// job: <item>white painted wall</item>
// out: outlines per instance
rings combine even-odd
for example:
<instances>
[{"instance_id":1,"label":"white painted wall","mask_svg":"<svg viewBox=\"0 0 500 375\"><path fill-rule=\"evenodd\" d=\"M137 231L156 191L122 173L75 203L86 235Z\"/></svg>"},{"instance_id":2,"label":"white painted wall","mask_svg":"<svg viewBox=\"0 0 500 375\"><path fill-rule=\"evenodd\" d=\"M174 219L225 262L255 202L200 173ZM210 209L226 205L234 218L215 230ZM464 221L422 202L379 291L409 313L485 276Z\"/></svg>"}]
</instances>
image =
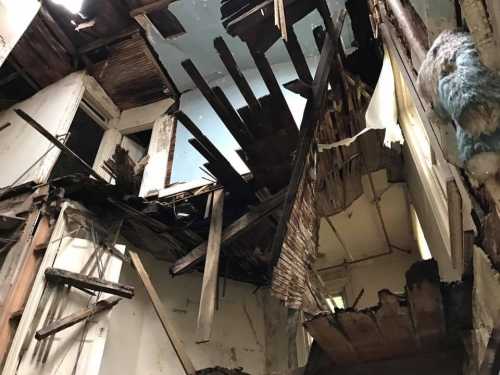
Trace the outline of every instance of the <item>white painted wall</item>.
<instances>
[{"instance_id":1,"label":"white painted wall","mask_svg":"<svg viewBox=\"0 0 500 375\"><path fill-rule=\"evenodd\" d=\"M183 343L197 370L218 365L232 368L240 366L253 375L265 374L265 332L262 298L260 293L253 294L255 286L238 282L228 281L226 295L221 301L220 308L216 313L212 341L205 344L195 344L196 323L201 289L201 274L193 273L172 279L168 273L169 264L155 260L148 254L141 254L141 258L167 310L170 322ZM100 375L114 375L118 371L123 375L134 374L149 375L170 374L168 375L183 374L182 369L138 278L131 266L125 266L120 281L136 286L136 297L132 300L121 303L114 309L110 330L110 338L106 347Z\"/></svg>"},{"instance_id":2,"label":"white painted wall","mask_svg":"<svg viewBox=\"0 0 500 375\"><path fill-rule=\"evenodd\" d=\"M84 92L84 72L76 72L40 91L32 97L16 105L0 114L0 126L10 122L12 125L1 131L0 139L0 187L10 186L17 179L45 153L53 144L27 124L13 110L18 108L23 110L37 121L48 131L54 135L61 135L68 132ZM33 167L17 184L33 180L37 182L42 182L46 180L60 153L59 149L54 147L51 152Z\"/></svg>"},{"instance_id":3,"label":"white painted wall","mask_svg":"<svg viewBox=\"0 0 500 375\"><path fill-rule=\"evenodd\" d=\"M11 0L0 0L0 66L2 66L5 60L33 19L40 7L40 3L35 0L25 0L21 1Z\"/></svg>"},{"instance_id":4,"label":"white painted wall","mask_svg":"<svg viewBox=\"0 0 500 375\"><path fill-rule=\"evenodd\" d=\"M119 120L115 127L118 130L123 134L129 134L138 132L152 128L155 121L161 117L174 103L173 99L170 98L162 100L147 105L131 108L121 112Z\"/></svg>"}]
</instances>

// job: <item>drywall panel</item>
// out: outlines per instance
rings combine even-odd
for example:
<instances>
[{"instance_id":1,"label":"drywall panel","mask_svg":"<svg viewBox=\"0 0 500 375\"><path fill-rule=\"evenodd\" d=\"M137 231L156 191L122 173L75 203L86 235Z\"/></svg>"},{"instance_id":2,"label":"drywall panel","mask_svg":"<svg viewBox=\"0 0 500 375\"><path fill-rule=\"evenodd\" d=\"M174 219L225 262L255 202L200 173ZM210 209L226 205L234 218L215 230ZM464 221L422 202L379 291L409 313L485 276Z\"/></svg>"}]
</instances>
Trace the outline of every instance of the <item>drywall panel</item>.
<instances>
[{"instance_id":1,"label":"drywall panel","mask_svg":"<svg viewBox=\"0 0 500 375\"><path fill-rule=\"evenodd\" d=\"M14 112L14 109L22 109L37 121L48 131L54 135L62 135L67 134L84 92L84 72L76 72L40 91L32 97L15 105L0 114L0 125L11 123L8 127L1 132L0 143L0 163L2 170L0 177L0 187L9 186L15 182L19 184L29 181L44 182L47 178L60 153L58 149L48 140L30 126Z\"/></svg>"},{"instance_id":2,"label":"drywall panel","mask_svg":"<svg viewBox=\"0 0 500 375\"><path fill-rule=\"evenodd\" d=\"M322 255L316 262L316 267L321 268L341 264L345 261L351 261L382 253L387 251L387 246L381 222L378 215L368 176L364 175L362 181L364 194L343 212L329 218L338 234L333 231L326 219L321 219L319 237L319 249ZM386 170L380 170L371 174L376 194L380 198L379 203L385 225L391 244L399 248L413 251L416 247L412 237L407 194L405 184L388 184Z\"/></svg>"},{"instance_id":3,"label":"drywall panel","mask_svg":"<svg viewBox=\"0 0 500 375\"><path fill-rule=\"evenodd\" d=\"M152 128L155 121L161 117L174 103L173 99L168 98L163 100L146 105L129 109L122 112L115 128L123 134L129 134L138 132Z\"/></svg>"},{"instance_id":4,"label":"drywall panel","mask_svg":"<svg viewBox=\"0 0 500 375\"><path fill-rule=\"evenodd\" d=\"M33 0L25 0L21 1L15 0L0 0L0 66L2 66L4 62L33 19L40 7L40 2Z\"/></svg>"},{"instance_id":5,"label":"drywall panel","mask_svg":"<svg viewBox=\"0 0 500 375\"><path fill-rule=\"evenodd\" d=\"M169 264L154 259L148 254L140 255L167 311L170 324L182 341L196 369L201 369L218 365L230 368L242 366L246 372L256 375L265 374L265 330L263 306L260 293L254 293L255 287L249 284L227 281L225 296L221 297L219 309L216 313L212 341L204 344L196 344L196 325L202 281L202 275L198 273L183 275L172 279L168 272ZM117 306L113 312L110 335L111 339L107 345L100 375L114 375L118 368L125 374L169 375L184 374L180 364L149 301L142 296L145 292L134 272L127 271L122 273L121 281L136 286L138 298Z\"/></svg>"}]
</instances>

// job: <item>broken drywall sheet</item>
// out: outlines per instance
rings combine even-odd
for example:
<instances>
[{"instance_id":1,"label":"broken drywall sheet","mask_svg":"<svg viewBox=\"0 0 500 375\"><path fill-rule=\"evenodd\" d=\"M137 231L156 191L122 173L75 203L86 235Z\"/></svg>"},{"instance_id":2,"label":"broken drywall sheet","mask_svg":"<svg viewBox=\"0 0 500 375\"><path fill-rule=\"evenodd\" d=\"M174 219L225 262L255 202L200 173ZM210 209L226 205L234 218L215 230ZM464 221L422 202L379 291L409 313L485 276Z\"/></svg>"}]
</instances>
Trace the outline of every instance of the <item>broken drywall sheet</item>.
<instances>
[{"instance_id":1,"label":"broken drywall sheet","mask_svg":"<svg viewBox=\"0 0 500 375\"><path fill-rule=\"evenodd\" d=\"M371 99L365 115L366 125L367 127L354 136L331 144L320 144L319 147L320 152L326 150L343 146L348 146L357 140L357 138L369 131L375 129L386 129L384 145L390 149L392 143L398 143L403 144L404 140L400 126L398 124L398 114L395 89L395 83L392 66L389 54L385 51L384 61L381 73L376 87Z\"/></svg>"}]
</instances>

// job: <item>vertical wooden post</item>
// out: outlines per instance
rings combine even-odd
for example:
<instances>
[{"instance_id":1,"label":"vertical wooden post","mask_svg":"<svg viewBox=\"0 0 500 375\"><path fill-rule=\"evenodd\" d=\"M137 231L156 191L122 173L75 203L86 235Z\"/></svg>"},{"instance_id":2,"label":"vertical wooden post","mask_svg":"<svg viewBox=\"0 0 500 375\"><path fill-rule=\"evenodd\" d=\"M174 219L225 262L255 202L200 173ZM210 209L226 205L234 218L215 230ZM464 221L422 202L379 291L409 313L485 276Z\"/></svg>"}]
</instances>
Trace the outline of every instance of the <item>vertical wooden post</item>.
<instances>
[{"instance_id":1,"label":"vertical wooden post","mask_svg":"<svg viewBox=\"0 0 500 375\"><path fill-rule=\"evenodd\" d=\"M197 327L197 343L208 342L210 339L215 312L217 293L217 283L220 252L222 233L223 215L224 189L213 192L211 219L210 231L208 241L203 281L200 304Z\"/></svg>"},{"instance_id":2,"label":"vertical wooden post","mask_svg":"<svg viewBox=\"0 0 500 375\"><path fill-rule=\"evenodd\" d=\"M147 273L137 253L131 251L129 254L133 265L138 273L139 276L153 305L155 311L170 342L186 374L191 375L195 375L196 371L193 364L187 354L182 343L168 324L168 320L165 307L162 302Z\"/></svg>"}]
</instances>

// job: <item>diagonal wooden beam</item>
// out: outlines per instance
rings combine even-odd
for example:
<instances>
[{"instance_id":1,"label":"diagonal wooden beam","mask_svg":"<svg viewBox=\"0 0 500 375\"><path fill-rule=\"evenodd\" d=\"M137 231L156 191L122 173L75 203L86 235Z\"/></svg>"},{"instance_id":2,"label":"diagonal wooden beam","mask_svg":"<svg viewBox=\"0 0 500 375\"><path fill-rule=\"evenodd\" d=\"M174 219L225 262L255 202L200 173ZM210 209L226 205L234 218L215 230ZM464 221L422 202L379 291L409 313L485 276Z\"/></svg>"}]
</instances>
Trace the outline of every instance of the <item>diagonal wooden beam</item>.
<instances>
[{"instance_id":1,"label":"diagonal wooden beam","mask_svg":"<svg viewBox=\"0 0 500 375\"><path fill-rule=\"evenodd\" d=\"M273 241L272 250L272 268L276 265L279 259L283 242L287 233L288 223L295 201L300 182L304 172L307 156L314 138L315 132L324 115L327 89L332 67L336 58L339 48L339 40L346 14L346 9L341 9L334 26L334 35L328 33L323 47L320 59L312 87L312 96L307 102L303 117L299 135L299 143L297 149L295 161L289 186L285 196L285 201L283 207L283 212Z\"/></svg>"},{"instance_id":2,"label":"diagonal wooden beam","mask_svg":"<svg viewBox=\"0 0 500 375\"><path fill-rule=\"evenodd\" d=\"M38 340L42 340L76 324L85 320L101 312L109 310L117 304L121 299L117 297L113 297L99 301L80 311L74 313L51 323L36 332L35 337Z\"/></svg>"},{"instance_id":3,"label":"diagonal wooden beam","mask_svg":"<svg viewBox=\"0 0 500 375\"><path fill-rule=\"evenodd\" d=\"M210 229L207 248L200 303L197 325L197 343L202 343L210 341L215 311L217 295L217 285L219 262L221 246L223 217L224 189L213 192L211 219Z\"/></svg>"},{"instance_id":4,"label":"diagonal wooden beam","mask_svg":"<svg viewBox=\"0 0 500 375\"><path fill-rule=\"evenodd\" d=\"M127 285L112 282L93 277L56 268L47 268L45 271L45 277L47 281L59 284L64 284L75 287L79 289L97 291L108 293L130 299L134 296L134 287Z\"/></svg>"},{"instance_id":5,"label":"diagonal wooden beam","mask_svg":"<svg viewBox=\"0 0 500 375\"><path fill-rule=\"evenodd\" d=\"M144 267L140 258L137 253L131 251L129 253L132 263L136 270L144 286L153 306L155 311L170 342L184 370L187 375L196 375L196 370L192 362L184 348L183 344L169 325L165 307L152 283L150 278Z\"/></svg>"},{"instance_id":6,"label":"diagonal wooden beam","mask_svg":"<svg viewBox=\"0 0 500 375\"><path fill-rule=\"evenodd\" d=\"M248 231L264 219L272 214L276 209L282 205L283 193L279 193L267 201L261 204L256 208L250 211L225 228L222 233L222 243L225 244L229 243ZM206 256L208 242L203 242L192 250L186 255L175 262L170 271L173 276L178 275L190 270L200 262Z\"/></svg>"}]
</instances>

